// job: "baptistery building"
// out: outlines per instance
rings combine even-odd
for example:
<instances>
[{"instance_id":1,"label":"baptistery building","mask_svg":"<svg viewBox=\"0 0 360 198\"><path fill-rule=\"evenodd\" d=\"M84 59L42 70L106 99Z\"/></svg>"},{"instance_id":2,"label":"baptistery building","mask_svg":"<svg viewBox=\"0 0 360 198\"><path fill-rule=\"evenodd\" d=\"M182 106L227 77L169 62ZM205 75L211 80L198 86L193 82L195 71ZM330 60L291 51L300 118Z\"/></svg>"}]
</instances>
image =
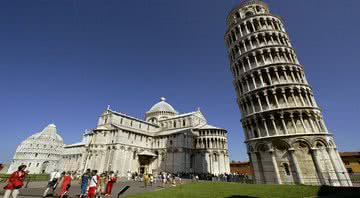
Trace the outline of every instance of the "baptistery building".
<instances>
[{"instance_id":1,"label":"baptistery building","mask_svg":"<svg viewBox=\"0 0 360 198\"><path fill-rule=\"evenodd\" d=\"M228 29L225 35L225 40L231 65L231 69L234 78L233 82L237 95L237 102L242 115L241 121L244 131L249 157L255 172L257 183L300 184L346 186L353 185L338 153L334 138L325 125L321 110L315 100L312 89L305 76L304 67L300 64L294 48L285 29L283 19L270 13L269 6L261 0L244 0L229 13L227 20Z\"/></svg>"},{"instance_id":2,"label":"baptistery building","mask_svg":"<svg viewBox=\"0 0 360 198\"><path fill-rule=\"evenodd\" d=\"M57 133L55 125L51 124L45 128L42 132L34 134L19 145L10 168L9 172L13 171L21 164L27 165L30 173L49 173L56 169L63 171L72 171L80 173L87 169L98 170L99 172L114 171L120 176L124 176L130 173L159 173L164 171L170 173L208 173L216 175L230 172L227 139L227 130L209 125L205 117L199 109L193 112L181 114L180 114L163 98L145 113L145 119L140 119L112 110L108 107L100 116L96 127L85 132L81 142L64 146L62 138Z\"/></svg>"},{"instance_id":3,"label":"baptistery building","mask_svg":"<svg viewBox=\"0 0 360 198\"><path fill-rule=\"evenodd\" d=\"M32 174L37 174L48 173L60 168L59 163L62 159L64 143L62 137L58 134L56 126L53 124L51 124L46 127L40 132L36 133L25 140L17 147L16 152L7 173L11 173L17 170L18 166L23 165L27 165L27 170Z\"/></svg>"}]
</instances>

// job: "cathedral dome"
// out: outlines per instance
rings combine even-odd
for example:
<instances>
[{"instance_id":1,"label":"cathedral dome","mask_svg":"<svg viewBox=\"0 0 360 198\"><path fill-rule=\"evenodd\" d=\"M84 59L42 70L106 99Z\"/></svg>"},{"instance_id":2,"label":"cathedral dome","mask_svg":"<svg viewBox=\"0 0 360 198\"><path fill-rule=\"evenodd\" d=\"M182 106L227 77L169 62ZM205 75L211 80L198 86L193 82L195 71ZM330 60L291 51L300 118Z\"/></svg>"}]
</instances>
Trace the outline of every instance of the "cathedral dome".
<instances>
[{"instance_id":1,"label":"cathedral dome","mask_svg":"<svg viewBox=\"0 0 360 198\"><path fill-rule=\"evenodd\" d=\"M167 100L163 97L162 97L159 102L152 106L150 110L147 113L146 111L145 117L146 121L150 122L154 124L157 124L159 120L163 120L178 115L178 112L169 104L164 100Z\"/></svg>"},{"instance_id":2,"label":"cathedral dome","mask_svg":"<svg viewBox=\"0 0 360 198\"><path fill-rule=\"evenodd\" d=\"M148 112L148 113L159 112L170 112L178 114L177 113L176 111L169 103L165 102L166 100L163 96L160 100L160 102L159 102L153 106L152 107Z\"/></svg>"}]
</instances>

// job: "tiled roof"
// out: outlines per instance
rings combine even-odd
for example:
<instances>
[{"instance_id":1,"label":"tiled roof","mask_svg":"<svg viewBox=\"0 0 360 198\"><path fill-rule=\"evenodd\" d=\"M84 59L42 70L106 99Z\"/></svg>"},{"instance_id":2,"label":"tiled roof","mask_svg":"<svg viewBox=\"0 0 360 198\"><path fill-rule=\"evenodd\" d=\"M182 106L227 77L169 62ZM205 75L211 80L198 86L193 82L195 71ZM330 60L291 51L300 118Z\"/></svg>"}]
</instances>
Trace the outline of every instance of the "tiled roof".
<instances>
[{"instance_id":1,"label":"tiled roof","mask_svg":"<svg viewBox=\"0 0 360 198\"><path fill-rule=\"evenodd\" d=\"M340 156L343 157L354 157L359 156L360 158L360 152L339 152Z\"/></svg>"}]
</instances>

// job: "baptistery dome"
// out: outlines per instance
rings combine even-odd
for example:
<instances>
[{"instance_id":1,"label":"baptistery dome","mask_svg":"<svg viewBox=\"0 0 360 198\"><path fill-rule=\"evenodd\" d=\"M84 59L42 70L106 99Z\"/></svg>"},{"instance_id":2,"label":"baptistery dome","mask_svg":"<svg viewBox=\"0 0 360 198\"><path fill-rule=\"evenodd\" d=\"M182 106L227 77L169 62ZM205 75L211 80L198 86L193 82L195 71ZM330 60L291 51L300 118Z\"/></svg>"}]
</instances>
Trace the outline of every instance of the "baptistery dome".
<instances>
[{"instance_id":1,"label":"baptistery dome","mask_svg":"<svg viewBox=\"0 0 360 198\"><path fill-rule=\"evenodd\" d=\"M12 163L8 171L9 173L15 171L17 167L23 164L27 166L27 170L34 174L41 173L49 173L55 169L57 169L59 165L59 161L61 157L63 150L64 143L62 137L57 133L57 129L54 124L50 124L41 131L32 135L25 140L18 146Z\"/></svg>"}]
</instances>

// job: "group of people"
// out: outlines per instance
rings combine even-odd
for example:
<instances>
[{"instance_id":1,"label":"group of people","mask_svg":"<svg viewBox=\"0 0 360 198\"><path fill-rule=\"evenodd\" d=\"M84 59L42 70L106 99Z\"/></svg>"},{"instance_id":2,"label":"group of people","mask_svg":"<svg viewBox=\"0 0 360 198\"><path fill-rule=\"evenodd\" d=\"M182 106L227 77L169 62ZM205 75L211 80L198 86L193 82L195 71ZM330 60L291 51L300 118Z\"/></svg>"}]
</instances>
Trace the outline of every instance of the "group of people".
<instances>
[{"instance_id":1,"label":"group of people","mask_svg":"<svg viewBox=\"0 0 360 198\"><path fill-rule=\"evenodd\" d=\"M88 196L90 198L94 198L101 195L108 196L112 195L112 189L114 184L117 180L117 175L112 171L103 173L99 175L97 170L93 170L87 169L85 173L81 176L80 185L81 183L81 191L80 198Z\"/></svg>"},{"instance_id":2,"label":"group of people","mask_svg":"<svg viewBox=\"0 0 360 198\"><path fill-rule=\"evenodd\" d=\"M59 196L62 198L66 195L71 186L71 183L73 179L72 173L70 172L63 172L61 173L56 170L50 174L50 178L46 189L43 194L43 198L44 197L48 196L48 193L51 189L53 195L59 183L61 184Z\"/></svg>"},{"instance_id":3,"label":"group of people","mask_svg":"<svg viewBox=\"0 0 360 198\"><path fill-rule=\"evenodd\" d=\"M113 171L103 173L99 175L97 170L93 170L87 169L85 173L81 175L80 182L81 188L80 197L86 197L93 198L98 197L102 195L107 196L111 195L112 191L113 185L117 180L117 176L115 175ZM74 177L72 176L71 172L65 172L61 174L57 171L55 171L50 174L50 179L47 188L42 196L45 197L48 195L49 190L52 190L53 195L59 182L61 183L60 198L62 198L68 191L71 186L71 183Z\"/></svg>"},{"instance_id":4,"label":"group of people","mask_svg":"<svg viewBox=\"0 0 360 198\"><path fill-rule=\"evenodd\" d=\"M144 186L145 188L150 185L151 186L159 181L160 183L161 181L164 187L167 184L176 185L176 181L178 181L180 184L182 181L180 175L177 175L169 173L164 172L160 172L160 174L151 174L147 173L143 174L138 174L137 172L133 173L128 172L128 180L139 181L144 182Z\"/></svg>"},{"instance_id":5,"label":"group of people","mask_svg":"<svg viewBox=\"0 0 360 198\"><path fill-rule=\"evenodd\" d=\"M113 185L117 180L117 175L112 171L103 173L99 175L97 170L93 170L87 169L85 173L81 177L80 183L81 185L81 192L80 197L85 197L94 198L102 195L106 196L110 196L112 192ZM60 172L56 170L50 174L50 178L48 182L47 187L43 193L43 197L47 197L49 195L49 191L52 191L52 196L60 183L60 190L59 197L62 198L66 195L70 188L72 182L74 178L72 172ZM5 189L4 198L8 198L11 196L15 198L19 195L19 189L23 187L24 185L25 178L27 174L25 170L27 166L25 165L19 166L17 171L13 172L7 179L7 185L3 188Z\"/></svg>"}]
</instances>

